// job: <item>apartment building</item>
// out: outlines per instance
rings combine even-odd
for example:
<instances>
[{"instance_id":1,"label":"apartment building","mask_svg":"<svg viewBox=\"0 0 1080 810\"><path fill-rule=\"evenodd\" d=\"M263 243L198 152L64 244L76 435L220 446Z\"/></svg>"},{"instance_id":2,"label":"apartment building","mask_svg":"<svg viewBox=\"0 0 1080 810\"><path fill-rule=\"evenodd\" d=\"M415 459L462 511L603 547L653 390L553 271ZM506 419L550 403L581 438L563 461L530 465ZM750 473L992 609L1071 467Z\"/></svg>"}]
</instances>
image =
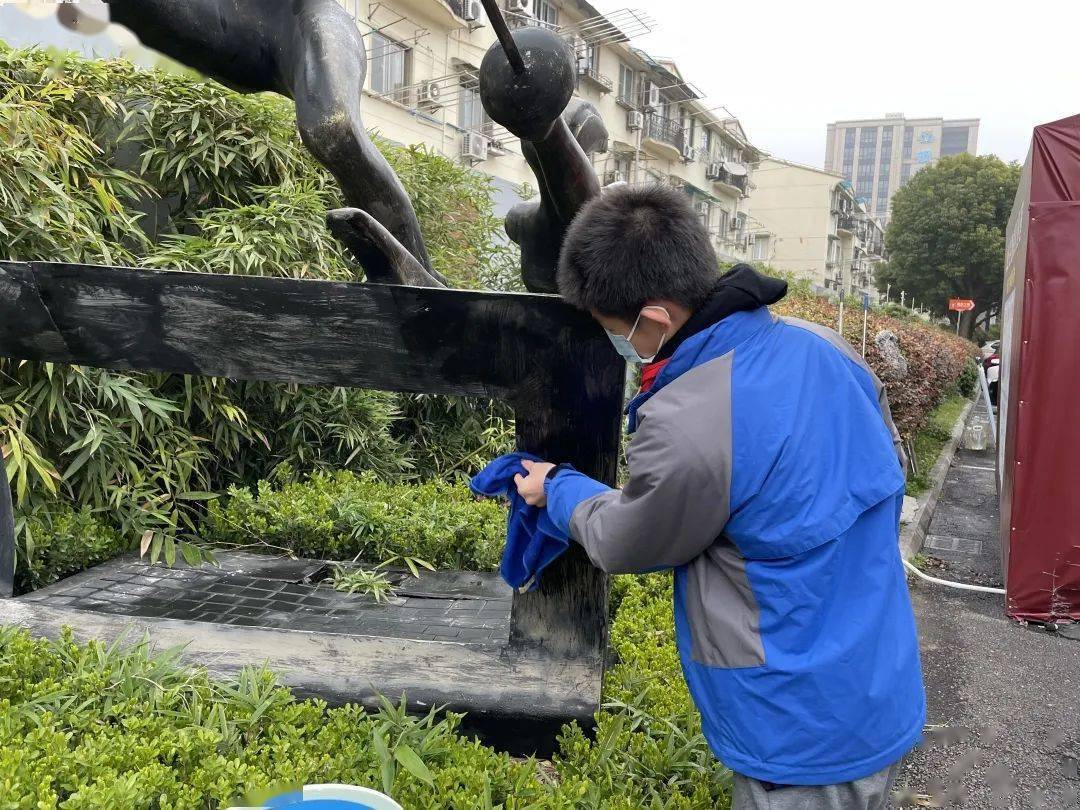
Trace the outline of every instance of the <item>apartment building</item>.
<instances>
[{"instance_id":1,"label":"apartment building","mask_svg":"<svg viewBox=\"0 0 1080 810\"><path fill-rule=\"evenodd\" d=\"M590 157L602 182L667 183L686 191L712 234L720 257L730 262L750 257L748 206L753 168L763 155L748 139L739 121L722 109L712 109L671 60L655 58L630 45L632 36L648 31L649 21L641 13L627 10L604 15L585 0L501 0L510 27L541 26L555 31L572 43L577 59L577 95L597 106L610 134L605 149ZM497 206L502 212L520 199L520 191L536 185L515 137L488 119L479 101L477 74L483 55L496 39L478 0L340 0L364 33L369 52L369 75L362 108L366 126L392 142L423 145L490 175L497 189Z\"/></svg>"},{"instance_id":2,"label":"apartment building","mask_svg":"<svg viewBox=\"0 0 1080 810\"><path fill-rule=\"evenodd\" d=\"M851 183L838 174L791 162L769 158L762 161L755 174L755 189L753 193L753 257L776 268L809 280L815 291L859 295L866 292L875 303L878 299L874 278L876 267L885 257L883 229L879 221L857 197Z\"/></svg>"},{"instance_id":3,"label":"apartment building","mask_svg":"<svg viewBox=\"0 0 1080 810\"><path fill-rule=\"evenodd\" d=\"M857 197L876 216L888 222L892 196L918 169L935 164L940 157L963 153L976 154L980 119L905 118L903 114L895 113L884 118L835 122L827 126L825 170L839 174L855 186Z\"/></svg>"}]
</instances>

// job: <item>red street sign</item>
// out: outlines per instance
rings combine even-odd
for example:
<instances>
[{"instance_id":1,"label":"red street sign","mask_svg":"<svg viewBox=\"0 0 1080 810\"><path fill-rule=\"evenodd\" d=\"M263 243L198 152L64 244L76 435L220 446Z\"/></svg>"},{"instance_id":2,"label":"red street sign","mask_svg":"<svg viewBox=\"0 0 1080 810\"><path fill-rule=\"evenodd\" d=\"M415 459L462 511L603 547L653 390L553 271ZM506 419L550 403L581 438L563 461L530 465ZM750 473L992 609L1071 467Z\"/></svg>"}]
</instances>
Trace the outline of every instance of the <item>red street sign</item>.
<instances>
[{"instance_id":1,"label":"red street sign","mask_svg":"<svg viewBox=\"0 0 1080 810\"><path fill-rule=\"evenodd\" d=\"M968 299L950 298L948 307L950 311L958 311L956 312L970 311L974 309L975 305L974 300Z\"/></svg>"}]
</instances>

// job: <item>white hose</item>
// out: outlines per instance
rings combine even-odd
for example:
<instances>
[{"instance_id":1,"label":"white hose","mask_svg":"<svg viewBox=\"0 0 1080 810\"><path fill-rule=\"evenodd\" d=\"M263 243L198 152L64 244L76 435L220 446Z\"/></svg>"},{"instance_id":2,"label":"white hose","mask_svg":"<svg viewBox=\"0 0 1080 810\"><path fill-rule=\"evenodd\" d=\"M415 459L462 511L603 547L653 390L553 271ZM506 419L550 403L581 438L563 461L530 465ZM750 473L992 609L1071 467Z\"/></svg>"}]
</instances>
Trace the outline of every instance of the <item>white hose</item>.
<instances>
[{"instance_id":1,"label":"white hose","mask_svg":"<svg viewBox=\"0 0 1080 810\"><path fill-rule=\"evenodd\" d=\"M912 564L906 560L902 560L904 566L922 580L936 584L963 590L987 593L1002 594L1006 594L1006 590L1001 588L975 585L951 581L938 578L927 575Z\"/></svg>"}]
</instances>

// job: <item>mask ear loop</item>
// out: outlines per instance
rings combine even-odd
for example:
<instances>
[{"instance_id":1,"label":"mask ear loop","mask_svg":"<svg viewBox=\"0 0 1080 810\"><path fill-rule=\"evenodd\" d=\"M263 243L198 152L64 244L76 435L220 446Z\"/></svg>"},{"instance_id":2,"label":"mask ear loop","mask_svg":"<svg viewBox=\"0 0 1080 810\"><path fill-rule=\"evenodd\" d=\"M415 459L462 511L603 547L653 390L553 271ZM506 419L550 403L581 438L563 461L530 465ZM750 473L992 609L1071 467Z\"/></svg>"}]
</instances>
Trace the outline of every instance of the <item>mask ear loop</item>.
<instances>
[{"instance_id":1,"label":"mask ear loop","mask_svg":"<svg viewBox=\"0 0 1080 810\"><path fill-rule=\"evenodd\" d=\"M626 337L627 341L631 339L639 324L643 311L650 308L657 309L664 311L670 319L671 315L664 307L657 305L649 305L642 308L630 332ZM647 360L643 362L652 362L659 353L662 348L669 333L664 332L661 337L660 341L653 355Z\"/></svg>"}]
</instances>

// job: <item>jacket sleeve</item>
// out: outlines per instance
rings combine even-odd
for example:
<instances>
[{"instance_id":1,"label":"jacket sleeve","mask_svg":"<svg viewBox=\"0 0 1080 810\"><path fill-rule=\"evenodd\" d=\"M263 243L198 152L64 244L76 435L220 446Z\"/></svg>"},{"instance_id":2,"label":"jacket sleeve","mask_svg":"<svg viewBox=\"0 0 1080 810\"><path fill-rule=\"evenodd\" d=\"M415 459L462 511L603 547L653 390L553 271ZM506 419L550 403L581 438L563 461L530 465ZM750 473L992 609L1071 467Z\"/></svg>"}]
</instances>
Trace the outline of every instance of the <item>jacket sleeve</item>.
<instances>
[{"instance_id":1,"label":"jacket sleeve","mask_svg":"<svg viewBox=\"0 0 1080 810\"><path fill-rule=\"evenodd\" d=\"M554 523L569 531L570 536L583 546L594 565L609 573L638 573L683 565L697 557L716 541L728 519L730 463L705 458L700 448L668 420L649 418L640 425L628 449L629 479L624 489L610 489L576 472L562 471L547 483L548 512Z\"/></svg>"}]
</instances>

